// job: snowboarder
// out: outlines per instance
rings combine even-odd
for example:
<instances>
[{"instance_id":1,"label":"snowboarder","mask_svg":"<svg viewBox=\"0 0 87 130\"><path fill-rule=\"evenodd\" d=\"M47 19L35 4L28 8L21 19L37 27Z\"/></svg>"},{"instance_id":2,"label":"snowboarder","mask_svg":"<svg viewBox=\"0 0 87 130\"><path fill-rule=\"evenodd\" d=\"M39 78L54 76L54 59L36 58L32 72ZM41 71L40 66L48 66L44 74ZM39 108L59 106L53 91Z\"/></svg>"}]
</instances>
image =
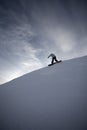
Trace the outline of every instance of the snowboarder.
<instances>
[{"instance_id":1,"label":"snowboarder","mask_svg":"<svg viewBox=\"0 0 87 130\"><path fill-rule=\"evenodd\" d=\"M51 57L52 57L51 65L52 64L54 64L54 61L58 62L57 57L56 59L55 53L54 55L53 53L49 55L48 58Z\"/></svg>"}]
</instances>

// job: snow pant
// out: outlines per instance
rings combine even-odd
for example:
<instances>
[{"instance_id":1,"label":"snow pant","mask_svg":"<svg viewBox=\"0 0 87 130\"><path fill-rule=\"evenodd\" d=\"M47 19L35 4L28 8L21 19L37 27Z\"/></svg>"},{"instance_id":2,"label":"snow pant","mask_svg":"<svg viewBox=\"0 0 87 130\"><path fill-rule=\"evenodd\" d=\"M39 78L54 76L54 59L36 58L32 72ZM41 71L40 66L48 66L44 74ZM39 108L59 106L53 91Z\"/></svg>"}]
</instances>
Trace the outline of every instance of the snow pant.
<instances>
[{"instance_id":1,"label":"snow pant","mask_svg":"<svg viewBox=\"0 0 87 130\"><path fill-rule=\"evenodd\" d=\"M58 62L57 58L56 57L56 56L52 58L52 62L51 62L53 65L54 61Z\"/></svg>"}]
</instances>

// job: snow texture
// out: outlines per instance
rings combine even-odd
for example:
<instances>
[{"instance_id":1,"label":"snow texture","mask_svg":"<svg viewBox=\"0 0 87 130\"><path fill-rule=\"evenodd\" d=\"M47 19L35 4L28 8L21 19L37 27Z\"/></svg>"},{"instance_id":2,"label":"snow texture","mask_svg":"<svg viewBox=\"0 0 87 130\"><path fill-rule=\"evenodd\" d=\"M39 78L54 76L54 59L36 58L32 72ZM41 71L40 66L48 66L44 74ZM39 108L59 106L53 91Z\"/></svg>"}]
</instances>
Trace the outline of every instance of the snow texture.
<instances>
[{"instance_id":1,"label":"snow texture","mask_svg":"<svg viewBox=\"0 0 87 130\"><path fill-rule=\"evenodd\" d=\"M48 67L32 72L9 82L0 86L0 130L87 130L87 56L84 56L84 57L73 59Z\"/></svg>"}]
</instances>

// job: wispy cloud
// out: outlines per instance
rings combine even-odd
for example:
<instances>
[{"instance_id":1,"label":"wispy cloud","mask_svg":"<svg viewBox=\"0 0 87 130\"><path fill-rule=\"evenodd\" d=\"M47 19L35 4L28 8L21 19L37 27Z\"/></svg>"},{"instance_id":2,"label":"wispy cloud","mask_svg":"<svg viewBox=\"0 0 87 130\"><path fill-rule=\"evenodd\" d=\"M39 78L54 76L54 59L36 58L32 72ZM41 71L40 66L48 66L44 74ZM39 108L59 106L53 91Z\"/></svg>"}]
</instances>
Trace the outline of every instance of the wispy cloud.
<instances>
[{"instance_id":1,"label":"wispy cloud","mask_svg":"<svg viewBox=\"0 0 87 130\"><path fill-rule=\"evenodd\" d=\"M25 23L24 24L22 23L23 24L13 26L6 30L0 31L2 31L1 40L1 45L0 45L2 49L0 49L0 53L3 57L3 60L1 60L2 56L0 59L1 67L0 75L1 73L2 77L0 80L1 83L8 81L16 77L18 77L26 73L30 72L34 70L42 67L43 65L37 56L41 51L41 50L42 49L38 48L37 49L32 46L31 41L36 35L32 30L29 24ZM9 66L10 63L10 68ZM5 62L6 61L8 62Z\"/></svg>"}]
</instances>

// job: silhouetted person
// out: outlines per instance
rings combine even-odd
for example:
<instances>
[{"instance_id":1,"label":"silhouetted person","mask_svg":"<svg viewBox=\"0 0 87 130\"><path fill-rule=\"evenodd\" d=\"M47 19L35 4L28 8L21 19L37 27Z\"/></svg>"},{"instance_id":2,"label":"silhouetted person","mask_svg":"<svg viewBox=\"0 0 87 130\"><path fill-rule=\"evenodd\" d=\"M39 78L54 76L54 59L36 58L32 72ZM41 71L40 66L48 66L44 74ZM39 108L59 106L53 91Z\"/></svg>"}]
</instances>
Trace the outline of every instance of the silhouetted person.
<instances>
[{"instance_id":1,"label":"silhouetted person","mask_svg":"<svg viewBox=\"0 0 87 130\"><path fill-rule=\"evenodd\" d=\"M52 63L53 65L54 61L58 62L58 61L55 55L55 53L54 55L53 53L49 55L48 58L51 57L52 57L51 65Z\"/></svg>"}]
</instances>

